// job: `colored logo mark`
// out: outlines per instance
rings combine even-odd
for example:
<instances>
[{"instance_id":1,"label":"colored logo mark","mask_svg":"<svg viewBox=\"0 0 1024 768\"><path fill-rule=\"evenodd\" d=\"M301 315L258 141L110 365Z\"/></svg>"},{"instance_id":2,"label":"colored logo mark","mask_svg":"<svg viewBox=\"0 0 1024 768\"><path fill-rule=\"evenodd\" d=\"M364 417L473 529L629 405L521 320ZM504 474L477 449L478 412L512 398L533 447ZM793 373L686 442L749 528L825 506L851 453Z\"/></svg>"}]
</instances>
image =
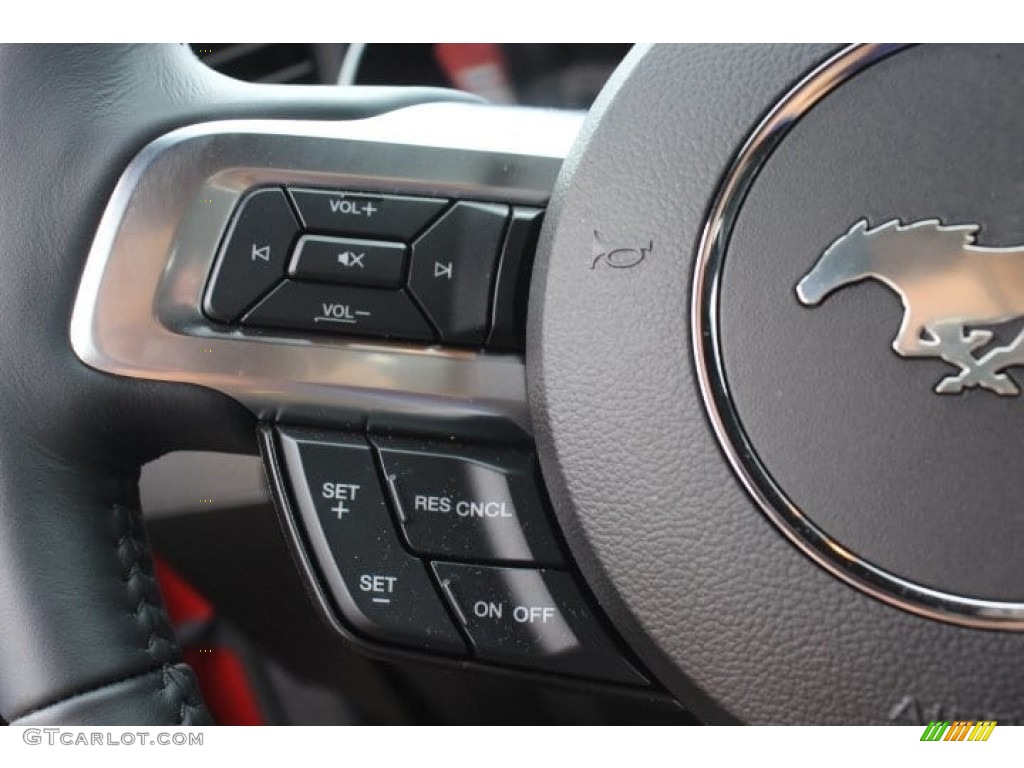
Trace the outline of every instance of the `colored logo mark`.
<instances>
[{"instance_id":1,"label":"colored logo mark","mask_svg":"<svg viewBox=\"0 0 1024 768\"><path fill-rule=\"evenodd\" d=\"M930 721L919 740L923 741L987 741L996 725L997 721Z\"/></svg>"}]
</instances>

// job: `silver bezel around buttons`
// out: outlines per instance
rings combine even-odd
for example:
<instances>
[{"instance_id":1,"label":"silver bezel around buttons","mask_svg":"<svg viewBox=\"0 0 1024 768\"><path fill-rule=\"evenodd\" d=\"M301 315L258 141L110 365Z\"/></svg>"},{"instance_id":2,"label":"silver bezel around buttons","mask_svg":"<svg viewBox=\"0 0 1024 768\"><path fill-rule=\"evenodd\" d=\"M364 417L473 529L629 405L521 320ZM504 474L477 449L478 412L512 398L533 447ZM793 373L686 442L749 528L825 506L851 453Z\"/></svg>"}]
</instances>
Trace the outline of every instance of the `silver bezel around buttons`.
<instances>
[{"instance_id":1,"label":"silver bezel around buttons","mask_svg":"<svg viewBox=\"0 0 1024 768\"><path fill-rule=\"evenodd\" d=\"M434 419L442 423L501 423L529 435L523 356L359 339L240 329L211 323L200 311L202 296L221 236L240 198L251 188L268 185L292 185L544 206L583 118L576 113L458 103L419 105L365 119L346 121L243 120L206 123L178 129L150 143L133 159L117 184L94 239L74 306L70 332L72 347L83 362L101 371L129 377L195 384L218 390L240 401L260 418L343 426L374 419Z\"/></svg>"}]
</instances>

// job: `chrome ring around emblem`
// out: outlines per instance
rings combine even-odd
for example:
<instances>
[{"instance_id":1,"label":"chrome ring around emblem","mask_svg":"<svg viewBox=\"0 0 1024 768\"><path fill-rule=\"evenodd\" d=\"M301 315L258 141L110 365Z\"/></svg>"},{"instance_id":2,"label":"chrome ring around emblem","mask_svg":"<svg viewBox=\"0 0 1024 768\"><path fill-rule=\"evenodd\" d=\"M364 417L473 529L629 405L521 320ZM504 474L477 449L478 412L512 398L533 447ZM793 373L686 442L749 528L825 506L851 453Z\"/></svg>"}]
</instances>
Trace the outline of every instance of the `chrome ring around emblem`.
<instances>
[{"instance_id":1,"label":"chrome ring around emblem","mask_svg":"<svg viewBox=\"0 0 1024 768\"><path fill-rule=\"evenodd\" d=\"M978 599L941 591L904 579L859 557L827 534L787 497L763 466L741 424L732 401L722 361L718 312L722 267L733 226L743 202L760 168L796 121L841 83L903 47L892 45L858 45L845 48L808 75L781 100L749 137L723 180L701 238L696 259L691 307L691 343L700 389L714 432L734 472L765 515L807 556L841 580L886 603L918 615L963 626L1019 631L1024 630L1024 603Z\"/></svg>"}]
</instances>

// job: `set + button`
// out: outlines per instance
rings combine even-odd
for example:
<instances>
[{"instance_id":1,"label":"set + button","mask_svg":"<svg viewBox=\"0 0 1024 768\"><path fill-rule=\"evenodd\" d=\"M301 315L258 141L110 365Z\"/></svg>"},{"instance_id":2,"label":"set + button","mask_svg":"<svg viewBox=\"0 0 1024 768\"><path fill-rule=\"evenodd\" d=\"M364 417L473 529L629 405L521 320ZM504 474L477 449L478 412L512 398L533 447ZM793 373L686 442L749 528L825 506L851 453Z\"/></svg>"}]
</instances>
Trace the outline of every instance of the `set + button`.
<instances>
[{"instance_id":1,"label":"set + button","mask_svg":"<svg viewBox=\"0 0 1024 768\"><path fill-rule=\"evenodd\" d=\"M279 433L283 460L290 478L297 508L323 574L343 616L354 629L370 637L444 652L463 653L466 648L439 596L422 561L406 552L398 539L380 487L371 450L363 439L332 437L328 443L313 433L290 429Z\"/></svg>"}]
</instances>

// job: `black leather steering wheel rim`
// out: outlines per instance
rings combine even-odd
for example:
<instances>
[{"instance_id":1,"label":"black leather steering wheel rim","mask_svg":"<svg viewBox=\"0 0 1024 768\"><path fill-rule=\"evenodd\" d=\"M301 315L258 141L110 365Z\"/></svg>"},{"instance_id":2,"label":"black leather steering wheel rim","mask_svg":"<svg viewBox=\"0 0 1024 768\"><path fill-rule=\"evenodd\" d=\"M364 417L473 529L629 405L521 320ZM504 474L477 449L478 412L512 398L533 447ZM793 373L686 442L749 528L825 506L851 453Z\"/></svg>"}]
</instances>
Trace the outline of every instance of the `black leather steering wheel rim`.
<instances>
[{"instance_id":1,"label":"black leather steering wheel rim","mask_svg":"<svg viewBox=\"0 0 1024 768\"><path fill-rule=\"evenodd\" d=\"M5 374L0 382L0 404L6 420L0 458L0 718L12 724L95 724L136 723L191 725L210 722L193 675L184 663L157 589L138 504L137 481L141 464L171 449L200 449L255 453L255 418L230 398L205 389L113 377L86 367L72 352L67 328L87 251L109 194L128 160L150 139L175 127L204 120L244 116L337 119L363 117L414 103L463 97L431 89L337 89L249 85L226 78L201 65L186 47L117 45L25 46L0 47L0 172L9 191L0 210L0 236L5 274L0 284L0 310L4 323L0 352Z\"/></svg>"}]
</instances>

